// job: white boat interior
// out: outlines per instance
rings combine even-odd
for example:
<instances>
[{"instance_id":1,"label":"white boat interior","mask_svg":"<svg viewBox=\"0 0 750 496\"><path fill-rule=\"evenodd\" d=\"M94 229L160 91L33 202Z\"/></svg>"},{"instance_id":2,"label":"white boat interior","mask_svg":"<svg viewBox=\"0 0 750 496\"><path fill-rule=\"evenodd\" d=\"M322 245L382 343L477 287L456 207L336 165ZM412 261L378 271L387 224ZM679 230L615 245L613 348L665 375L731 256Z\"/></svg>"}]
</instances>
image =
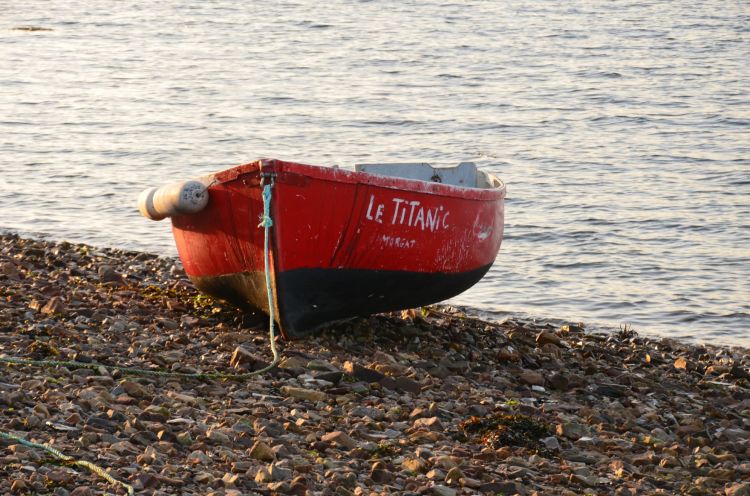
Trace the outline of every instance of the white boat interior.
<instances>
[{"instance_id":1,"label":"white boat interior","mask_svg":"<svg viewBox=\"0 0 750 496\"><path fill-rule=\"evenodd\" d=\"M476 165L472 162L463 162L453 167L434 167L427 163L390 163L368 164L355 164L355 171L385 176L394 177L440 183L463 187L489 187L483 184L488 180L479 177L485 174L479 174Z\"/></svg>"}]
</instances>

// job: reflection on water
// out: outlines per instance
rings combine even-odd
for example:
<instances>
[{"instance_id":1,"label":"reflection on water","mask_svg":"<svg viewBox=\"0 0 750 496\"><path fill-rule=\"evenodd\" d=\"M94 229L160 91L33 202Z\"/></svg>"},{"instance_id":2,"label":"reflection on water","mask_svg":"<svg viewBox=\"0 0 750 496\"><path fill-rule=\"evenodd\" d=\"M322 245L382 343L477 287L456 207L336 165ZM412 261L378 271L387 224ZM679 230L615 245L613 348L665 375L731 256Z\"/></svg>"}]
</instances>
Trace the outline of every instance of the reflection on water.
<instances>
[{"instance_id":1,"label":"reflection on water","mask_svg":"<svg viewBox=\"0 0 750 496\"><path fill-rule=\"evenodd\" d=\"M626 321L642 332L710 340L750 342L750 149L747 47L750 8L742 2L590 2L584 3L306 1L240 4L226 0L187 4L177 1L56 3L33 0L9 6L0 22L0 192L2 228L103 245L175 254L168 225L140 219L133 204L140 189L179 178L188 178L266 156L327 165L382 161L429 161L442 166L470 159L500 175L509 185L506 237L498 262L485 280L455 301L498 315L521 314L596 322L615 327Z\"/></svg>"}]
</instances>

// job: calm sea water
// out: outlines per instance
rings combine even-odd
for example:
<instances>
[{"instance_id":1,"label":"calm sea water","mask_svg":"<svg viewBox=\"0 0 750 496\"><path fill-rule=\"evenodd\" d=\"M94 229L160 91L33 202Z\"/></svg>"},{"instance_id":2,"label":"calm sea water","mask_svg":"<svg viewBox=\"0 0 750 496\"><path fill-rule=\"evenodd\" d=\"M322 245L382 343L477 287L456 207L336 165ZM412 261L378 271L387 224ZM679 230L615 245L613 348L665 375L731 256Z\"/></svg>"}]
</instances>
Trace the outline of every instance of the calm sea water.
<instances>
[{"instance_id":1,"label":"calm sea water","mask_svg":"<svg viewBox=\"0 0 750 496\"><path fill-rule=\"evenodd\" d=\"M135 210L136 195L146 187L210 172L265 156L326 165L381 161L426 161L445 166L469 159L499 174L508 184L506 239L493 270L477 286L454 301L497 317L517 315L578 320L615 329L626 322L640 333L750 345L750 3L743 1L653 1L533 2L400 0L395 1L307 0L270 2L143 0L0 1L0 229L100 245L175 254L168 224L145 221Z\"/></svg>"}]
</instances>

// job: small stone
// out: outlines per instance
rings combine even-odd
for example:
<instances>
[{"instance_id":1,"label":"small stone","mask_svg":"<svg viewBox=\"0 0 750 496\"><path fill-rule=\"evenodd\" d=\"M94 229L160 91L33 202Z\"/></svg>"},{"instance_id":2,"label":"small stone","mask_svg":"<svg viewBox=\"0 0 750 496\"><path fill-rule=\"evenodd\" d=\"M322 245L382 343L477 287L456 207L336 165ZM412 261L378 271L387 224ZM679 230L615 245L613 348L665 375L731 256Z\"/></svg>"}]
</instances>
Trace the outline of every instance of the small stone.
<instances>
[{"instance_id":1,"label":"small stone","mask_svg":"<svg viewBox=\"0 0 750 496\"><path fill-rule=\"evenodd\" d=\"M284 358L279 362L279 368L290 369L300 369L305 368L309 361L308 359L296 355L292 355Z\"/></svg>"},{"instance_id":2,"label":"small stone","mask_svg":"<svg viewBox=\"0 0 750 496\"><path fill-rule=\"evenodd\" d=\"M705 432L705 426L703 422L696 418L693 422L688 424L679 426L675 431L678 436L682 436L693 435L700 433Z\"/></svg>"},{"instance_id":3,"label":"small stone","mask_svg":"<svg viewBox=\"0 0 750 496\"><path fill-rule=\"evenodd\" d=\"M419 418L414 421L413 426L416 429L421 429L425 428L431 431L443 431L443 425L438 417L430 417L428 418Z\"/></svg>"},{"instance_id":4,"label":"small stone","mask_svg":"<svg viewBox=\"0 0 750 496\"><path fill-rule=\"evenodd\" d=\"M328 442L333 442L349 450L353 449L357 447L357 442L344 432L340 431L336 431L329 433L322 436L321 441Z\"/></svg>"},{"instance_id":5,"label":"small stone","mask_svg":"<svg viewBox=\"0 0 750 496\"><path fill-rule=\"evenodd\" d=\"M346 387L349 392L362 395L365 395L369 393L370 389L369 385L363 382L355 382L357 383L348 384Z\"/></svg>"},{"instance_id":6,"label":"small stone","mask_svg":"<svg viewBox=\"0 0 750 496\"><path fill-rule=\"evenodd\" d=\"M463 472L457 467L452 467L448 472L445 477L445 483L452 485L458 484L459 480L464 477Z\"/></svg>"},{"instance_id":7,"label":"small stone","mask_svg":"<svg viewBox=\"0 0 750 496\"><path fill-rule=\"evenodd\" d=\"M123 280L122 276L110 265L102 265L98 267L98 275L101 282L106 283L114 282L121 283Z\"/></svg>"},{"instance_id":8,"label":"small stone","mask_svg":"<svg viewBox=\"0 0 750 496\"><path fill-rule=\"evenodd\" d=\"M136 462L141 465L152 465L158 460L159 456L155 449L151 446L147 446L142 454L141 454L136 457Z\"/></svg>"},{"instance_id":9,"label":"small stone","mask_svg":"<svg viewBox=\"0 0 750 496\"><path fill-rule=\"evenodd\" d=\"M536 343L540 346L547 344L552 344L556 346L560 346L561 342L559 337L553 333L547 332L542 330L536 337Z\"/></svg>"},{"instance_id":10,"label":"small stone","mask_svg":"<svg viewBox=\"0 0 750 496\"><path fill-rule=\"evenodd\" d=\"M338 370L335 366L330 363L326 361L317 359L312 359L307 364L307 368L311 370L319 371L324 372L338 372Z\"/></svg>"},{"instance_id":11,"label":"small stone","mask_svg":"<svg viewBox=\"0 0 750 496\"><path fill-rule=\"evenodd\" d=\"M231 442L230 438L227 434L215 429L211 429L207 432L206 436L209 440L217 444L223 445L227 445Z\"/></svg>"},{"instance_id":12,"label":"small stone","mask_svg":"<svg viewBox=\"0 0 750 496\"><path fill-rule=\"evenodd\" d=\"M171 449L166 447L171 447L172 443L178 442L176 436L171 430L166 429L162 429L157 432L156 436L160 443L156 446L161 446L168 451Z\"/></svg>"},{"instance_id":13,"label":"small stone","mask_svg":"<svg viewBox=\"0 0 750 496\"><path fill-rule=\"evenodd\" d=\"M111 324L108 330L111 333L115 334L119 334L124 333L127 329L128 324L125 320L117 319Z\"/></svg>"},{"instance_id":14,"label":"small stone","mask_svg":"<svg viewBox=\"0 0 750 496\"><path fill-rule=\"evenodd\" d=\"M313 379L320 381L324 381L329 382L335 385L339 384L343 376L343 372L339 371L332 372L322 372L315 375Z\"/></svg>"},{"instance_id":15,"label":"small stone","mask_svg":"<svg viewBox=\"0 0 750 496\"><path fill-rule=\"evenodd\" d=\"M446 486L440 485L436 485L432 487L432 494L439 496L456 496L458 492L454 489Z\"/></svg>"},{"instance_id":16,"label":"small stone","mask_svg":"<svg viewBox=\"0 0 750 496\"><path fill-rule=\"evenodd\" d=\"M630 462L635 466L648 466L653 465L659 462L654 453L654 452L649 450L649 451L631 457Z\"/></svg>"},{"instance_id":17,"label":"small stone","mask_svg":"<svg viewBox=\"0 0 750 496\"><path fill-rule=\"evenodd\" d=\"M18 493L25 492L27 488L27 486L24 480L20 479L15 479L11 484L11 491L14 493Z\"/></svg>"},{"instance_id":18,"label":"small stone","mask_svg":"<svg viewBox=\"0 0 750 496\"><path fill-rule=\"evenodd\" d=\"M299 496L305 496L309 484L307 479L304 476L300 475L293 479L290 483L290 487L288 493L292 495Z\"/></svg>"},{"instance_id":19,"label":"small stone","mask_svg":"<svg viewBox=\"0 0 750 496\"><path fill-rule=\"evenodd\" d=\"M389 376L396 376L404 374L408 368L405 366L394 362L392 363L377 363L372 367L377 371Z\"/></svg>"},{"instance_id":20,"label":"small stone","mask_svg":"<svg viewBox=\"0 0 750 496\"><path fill-rule=\"evenodd\" d=\"M730 368L726 366L714 364L709 366L705 370L704 375L720 375L729 372Z\"/></svg>"},{"instance_id":21,"label":"small stone","mask_svg":"<svg viewBox=\"0 0 750 496\"><path fill-rule=\"evenodd\" d=\"M160 483L175 487L181 487L185 485L185 480L175 477L168 477L165 475L158 475Z\"/></svg>"},{"instance_id":22,"label":"small stone","mask_svg":"<svg viewBox=\"0 0 750 496\"><path fill-rule=\"evenodd\" d=\"M746 482L742 482L733 485L725 490L725 496L750 496L750 483Z\"/></svg>"},{"instance_id":23,"label":"small stone","mask_svg":"<svg viewBox=\"0 0 750 496\"><path fill-rule=\"evenodd\" d=\"M268 483L273 481L272 477L268 469L263 467L258 470L255 476L254 480L259 483Z\"/></svg>"},{"instance_id":24,"label":"small stone","mask_svg":"<svg viewBox=\"0 0 750 496\"><path fill-rule=\"evenodd\" d=\"M539 371L524 369L518 376L519 381L524 384L531 385L544 386L545 382L544 377Z\"/></svg>"},{"instance_id":25,"label":"small stone","mask_svg":"<svg viewBox=\"0 0 750 496\"><path fill-rule=\"evenodd\" d=\"M368 417L373 420L378 421L382 420L385 416L383 410L377 408L358 406L349 411L351 416L362 417Z\"/></svg>"},{"instance_id":26,"label":"small stone","mask_svg":"<svg viewBox=\"0 0 750 496\"><path fill-rule=\"evenodd\" d=\"M250 449L247 455L251 458L258 460L265 461L272 461L275 459L275 455L271 447L262 441L256 441Z\"/></svg>"},{"instance_id":27,"label":"small stone","mask_svg":"<svg viewBox=\"0 0 750 496\"><path fill-rule=\"evenodd\" d=\"M211 463L211 459L204 452L199 450L194 450L188 457L187 461L195 466L199 464L204 465Z\"/></svg>"},{"instance_id":28,"label":"small stone","mask_svg":"<svg viewBox=\"0 0 750 496\"><path fill-rule=\"evenodd\" d=\"M512 346L508 346L502 348L497 355L497 359L500 361L504 361L509 362L516 361L520 360L520 355L516 349Z\"/></svg>"},{"instance_id":29,"label":"small stone","mask_svg":"<svg viewBox=\"0 0 750 496\"><path fill-rule=\"evenodd\" d=\"M432 451L430 449L423 446L421 446L416 449L415 453L417 456L426 460L430 459L434 455Z\"/></svg>"},{"instance_id":30,"label":"small stone","mask_svg":"<svg viewBox=\"0 0 750 496\"><path fill-rule=\"evenodd\" d=\"M17 281L20 279L20 275L14 263L9 262L0 263L0 275L4 275L10 279Z\"/></svg>"},{"instance_id":31,"label":"small stone","mask_svg":"<svg viewBox=\"0 0 750 496\"><path fill-rule=\"evenodd\" d=\"M170 415L170 411L165 407L160 405L153 404L148 406L138 415L138 419L143 421L164 423L169 419Z\"/></svg>"},{"instance_id":32,"label":"small stone","mask_svg":"<svg viewBox=\"0 0 750 496\"><path fill-rule=\"evenodd\" d=\"M540 440L545 446L548 450L555 452L560 451L561 447L558 440L555 436L545 437Z\"/></svg>"},{"instance_id":33,"label":"small stone","mask_svg":"<svg viewBox=\"0 0 750 496\"><path fill-rule=\"evenodd\" d=\"M175 330L179 328L179 323L174 320L161 317L157 317L155 321L167 330ZM170 361L170 355L166 354L162 354L162 358L173 363L177 359L173 358Z\"/></svg>"},{"instance_id":34,"label":"small stone","mask_svg":"<svg viewBox=\"0 0 750 496\"><path fill-rule=\"evenodd\" d=\"M594 476L586 476L578 474L570 474L569 481L573 483L590 487L597 485L598 479Z\"/></svg>"},{"instance_id":35,"label":"small stone","mask_svg":"<svg viewBox=\"0 0 750 496\"><path fill-rule=\"evenodd\" d=\"M445 473L439 469L432 469L425 474L426 477L431 480L443 480L445 477Z\"/></svg>"},{"instance_id":36,"label":"small stone","mask_svg":"<svg viewBox=\"0 0 750 496\"><path fill-rule=\"evenodd\" d=\"M421 473L427 471L427 464L424 459L418 458L407 458L403 460L401 465L403 469L416 473Z\"/></svg>"},{"instance_id":37,"label":"small stone","mask_svg":"<svg viewBox=\"0 0 750 496\"><path fill-rule=\"evenodd\" d=\"M735 441L744 440L750 438L750 432L743 429L737 428L727 428L721 433L721 437L729 441Z\"/></svg>"},{"instance_id":38,"label":"small stone","mask_svg":"<svg viewBox=\"0 0 750 496\"><path fill-rule=\"evenodd\" d=\"M189 431L184 431L177 434L176 439L177 443L181 445L182 446L188 446L192 444L193 443L193 439Z\"/></svg>"},{"instance_id":39,"label":"small stone","mask_svg":"<svg viewBox=\"0 0 750 496\"><path fill-rule=\"evenodd\" d=\"M405 377L398 377L394 379L394 384L397 390L413 394L419 394L421 391L421 387L420 383L412 379Z\"/></svg>"},{"instance_id":40,"label":"small stone","mask_svg":"<svg viewBox=\"0 0 750 496\"><path fill-rule=\"evenodd\" d=\"M750 380L750 371L736 364L731 367L730 373L731 376L736 379L743 379Z\"/></svg>"},{"instance_id":41,"label":"small stone","mask_svg":"<svg viewBox=\"0 0 750 496\"><path fill-rule=\"evenodd\" d=\"M102 399L105 393L101 388L97 387L89 387L81 389L78 393L78 397L83 400L88 401L96 401Z\"/></svg>"},{"instance_id":42,"label":"small stone","mask_svg":"<svg viewBox=\"0 0 750 496\"><path fill-rule=\"evenodd\" d=\"M291 494L291 489L289 483L286 481L280 481L276 482L269 483L267 487L269 491L273 494ZM225 496L229 496L226 493Z\"/></svg>"},{"instance_id":43,"label":"small stone","mask_svg":"<svg viewBox=\"0 0 750 496\"><path fill-rule=\"evenodd\" d=\"M98 438L97 434L93 432L85 432L79 437L78 442L81 446L81 447L86 448L92 444L97 442Z\"/></svg>"},{"instance_id":44,"label":"small stone","mask_svg":"<svg viewBox=\"0 0 750 496\"><path fill-rule=\"evenodd\" d=\"M285 395L301 400L314 402L325 401L328 397L327 393L320 391L289 386L283 386L280 391Z\"/></svg>"},{"instance_id":45,"label":"small stone","mask_svg":"<svg viewBox=\"0 0 750 496\"><path fill-rule=\"evenodd\" d=\"M573 440L577 440L582 437L590 435L590 431L588 425L572 422L566 422L557 425L556 432L558 436L563 436Z\"/></svg>"},{"instance_id":46,"label":"small stone","mask_svg":"<svg viewBox=\"0 0 750 496\"><path fill-rule=\"evenodd\" d=\"M447 367L441 366L436 366L428 369L428 373L433 377L441 379L445 379L453 374Z\"/></svg>"},{"instance_id":47,"label":"small stone","mask_svg":"<svg viewBox=\"0 0 750 496\"><path fill-rule=\"evenodd\" d=\"M280 481L286 481L292 479L293 471L290 469L282 467L278 465L269 465L268 470L273 482Z\"/></svg>"},{"instance_id":48,"label":"small stone","mask_svg":"<svg viewBox=\"0 0 750 496\"><path fill-rule=\"evenodd\" d=\"M414 419L432 416L432 415L429 409L425 407L415 407L411 412L409 415L409 419Z\"/></svg>"},{"instance_id":49,"label":"small stone","mask_svg":"<svg viewBox=\"0 0 750 496\"><path fill-rule=\"evenodd\" d=\"M225 473L221 480L224 485L224 487L231 488L235 486L239 477L239 475L231 473Z\"/></svg>"},{"instance_id":50,"label":"small stone","mask_svg":"<svg viewBox=\"0 0 750 496\"><path fill-rule=\"evenodd\" d=\"M193 477L193 481L194 481L200 484L212 484L215 478L211 473L204 471L198 471Z\"/></svg>"},{"instance_id":51,"label":"small stone","mask_svg":"<svg viewBox=\"0 0 750 496\"><path fill-rule=\"evenodd\" d=\"M447 455L436 456L432 461L436 467L441 467L449 471L451 468L459 466L464 461L460 458L455 456Z\"/></svg>"},{"instance_id":52,"label":"small stone","mask_svg":"<svg viewBox=\"0 0 750 496\"><path fill-rule=\"evenodd\" d=\"M462 486L467 488L474 489L478 489L481 485L482 484L480 480L479 480L464 476L461 480L460 482Z\"/></svg>"},{"instance_id":53,"label":"small stone","mask_svg":"<svg viewBox=\"0 0 750 496\"><path fill-rule=\"evenodd\" d=\"M145 388L138 383L130 380L125 380L120 383L120 385L125 391L128 395L134 398L142 398L147 396L147 392Z\"/></svg>"},{"instance_id":54,"label":"small stone","mask_svg":"<svg viewBox=\"0 0 750 496\"><path fill-rule=\"evenodd\" d=\"M46 479L50 482L56 484L68 484L73 480L73 475L69 471L61 470L52 470L46 474Z\"/></svg>"},{"instance_id":55,"label":"small stone","mask_svg":"<svg viewBox=\"0 0 750 496\"><path fill-rule=\"evenodd\" d=\"M718 468L714 468L708 472L707 476L711 478L725 482L729 482L734 480L736 476L736 472L734 469ZM666 465L662 465L666 458L662 458L660 465L664 466Z\"/></svg>"},{"instance_id":56,"label":"small stone","mask_svg":"<svg viewBox=\"0 0 750 496\"><path fill-rule=\"evenodd\" d=\"M34 412L41 416L41 417L46 419L50 417L50 413L46 406L45 405L41 403L37 403L34 407Z\"/></svg>"},{"instance_id":57,"label":"small stone","mask_svg":"<svg viewBox=\"0 0 750 496\"><path fill-rule=\"evenodd\" d=\"M245 473L253 467L252 462L245 460L241 460L243 461L238 461L232 462L231 467L231 473Z\"/></svg>"},{"instance_id":58,"label":"small stone","mask_svg":"<svg viewBox=\"0 0 750 496\"><path fill-rule=\"evenodd\" d=\"M596 386L595 391L597 394L614 398L619 398L625 396L630 390L627 386L614 384L600 384Z\"/></svg>"},{"instance_id":59,"label":"small stone","mask_svg":"<svg viewBox=\"0 0 750 496\"><path fill-rule=\"evenodd\" d=\"M230 367L237 369L252 371L262 369L266 364L262 360L254 355L249 351L241 346L237 346L230 357Z\"/></svg>"},{"instance_id":60,"label":"small stone","mask_svg":"<svg viewBox=\"0 0 750 496\"><path fill-rule=\"evenodd\" d=\"M375 483L380 484L387 484L394 480L395 476L388 470L387 466L383 463L378 461L372 465L370 473L370 477Z\"/></svg>"},{"instance_id":61,"label":"small stone","mask_svg":"<svg viewBox=\"0 0 750 496\"><path fill-rule=\"evenodd\" d=\"M541 346L541 353L548 355L557 359L562 359L563 355L562 349L558 346L551 343L547 343ZM554 362L549 362L551 366Z\"/></svg>"},{"instance_id":62,"label":"small stone","mask_svg":"<svg viewBox=\"0 0 750 496\"><path fill-rule=\"evenodd\" d=\"M87 486L79 486L70 493L70 496L92 496L92 490Z\"/></svg>"},{"instance_id":63,"label":"small stone","mask_svg":"<svg viewBox=\"0 0 750 496\"><path fill-rule=\"evenodd\" d=\"M41 312L48 315L58 314L63 313L66 307L64 301L59 297L53 297L42 307Z\"/></svg>"},{"instance_id":64,"label":"small stone","mask_svg":"<svg viewBox=\"0 0 750 496\"><path fill-rule=\"evenodd\" d=\"M507 490L506 483L502 483L497 481L492 481L490 482L486 482L480 485L479 490L481 493L504 494L516 494L511 492L506 492Z\"/></svg>"},{"instance_id":65,"label":"small stone","mask_svg":"<svg viewBox=\"0 0 750 496\"><path fill-rule=\"evenodd\" d=\"M183 403L190 406L194 406L197 405L198 401L196 397L186 394L173 391L169 391L167 394L170 398Z\"/></svg>"},{"instance_id":66,"label":"small stone","mask_svg":"<svg viewBox=\"0 0 750 496\"><path fill-rule=\"evenodd\" d=\"M369 383L380 381L385 375L375 370L361 366L351 361L346 361L343 368L346 373L361 381Z\"/></svg>"},{"instance_id":67,"label":"small stone","mask_svg":"<svg viewBox=\"0 0 750 496\"><path fill-rule=\"evenodd\" d=\"M128 441L120 441L122 442L113 443L110 447L110 449L120 455L130 456L139 454L142 451L134 445Z\"/></svg>"},{"instance_id":68,"label":"small stone","mask_svg":"<svg viewBox=\"0 0 750 496\"><path fill-rule=\"evenodd\" d=\"M690 365L686 358L681 356L675 360L674 364L674 368L679 369L686 370L688 369Z\"/></svg>"}]
</instances>

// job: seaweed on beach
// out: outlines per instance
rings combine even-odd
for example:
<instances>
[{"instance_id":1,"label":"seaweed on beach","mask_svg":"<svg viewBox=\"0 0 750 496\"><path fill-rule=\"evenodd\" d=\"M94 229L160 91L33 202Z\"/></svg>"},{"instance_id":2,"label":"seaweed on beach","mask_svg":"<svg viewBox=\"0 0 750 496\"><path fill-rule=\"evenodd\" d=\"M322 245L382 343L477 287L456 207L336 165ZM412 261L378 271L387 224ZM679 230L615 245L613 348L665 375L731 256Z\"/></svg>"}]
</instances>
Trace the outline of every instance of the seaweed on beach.
<instances>
[{"instance_id":1,"label":"seaweed on beach","mask_svg":"<svg viewBox=\"0 0 750 496\"><path fill-rule=\"evenodd\" d=\"M550 435L551 431L547 424L537 419L521 414L510 414L501 413L483 418L473 416L459 424L459 428L466 439L474 439L494 449L507 446L523 447L533 449L540 449L540 439Z\"/></svg>"}]
</instances>

